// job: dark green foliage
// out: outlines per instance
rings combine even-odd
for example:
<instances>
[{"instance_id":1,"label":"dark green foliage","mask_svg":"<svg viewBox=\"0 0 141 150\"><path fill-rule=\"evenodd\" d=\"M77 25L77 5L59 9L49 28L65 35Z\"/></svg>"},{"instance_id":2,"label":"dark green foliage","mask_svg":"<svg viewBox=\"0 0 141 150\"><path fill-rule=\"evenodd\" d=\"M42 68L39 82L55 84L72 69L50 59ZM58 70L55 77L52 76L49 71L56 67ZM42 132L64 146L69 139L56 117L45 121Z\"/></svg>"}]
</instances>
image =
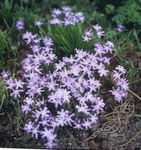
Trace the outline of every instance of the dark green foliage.
<instances>
[{"instance_id":1,"label":"dark green foliage","mask_svg":"<svg viewBox=\"0 0 141 150\"><path fill-rule=\"evenodd\" d=\"M9 27L9 24L11 26L13 22L13 19L11 14L12 12L13 7L13 3L12 0L5 0L2 4L1 2L0 9L0 24L1 22L4 27L4 25L8 27Z\"/></svg>"},{"instance_id":2,"label":"dark green foliage","mask_svg":"<svg viewBox=\"0 0 141 150\"><path fill-rule=\"evenodd\" d=\"M120 6L116 11L116 15L114 16L112 20L116 22L116 23L127 24L131 25L131 24L135 26L141 25L141 10L140 5L141 7L141 2L137 0L127 0L129 1L125 1L124 5Z\"/></svg>"},{"instance_id":3,"label":"dark green foliage","mask_svg":"<svg viewBox=\"0 0 141 150\"><path fill-rule=\"evenodd\" d=\"M50 26L50 30L49 32L50 38L51 36L54 42L54 49L57 54L62 57L62 56L67 55L69 55L74 54L75 48L80 48L88 50L91 50L89 49L93 46L90 43L85 45L82 39L83 32L83 28L81 24L77 24L79 25L71 26L65 26L67 27L62 26L58 26L54 25L55 26Z\"/></svg>"}]
</instances>

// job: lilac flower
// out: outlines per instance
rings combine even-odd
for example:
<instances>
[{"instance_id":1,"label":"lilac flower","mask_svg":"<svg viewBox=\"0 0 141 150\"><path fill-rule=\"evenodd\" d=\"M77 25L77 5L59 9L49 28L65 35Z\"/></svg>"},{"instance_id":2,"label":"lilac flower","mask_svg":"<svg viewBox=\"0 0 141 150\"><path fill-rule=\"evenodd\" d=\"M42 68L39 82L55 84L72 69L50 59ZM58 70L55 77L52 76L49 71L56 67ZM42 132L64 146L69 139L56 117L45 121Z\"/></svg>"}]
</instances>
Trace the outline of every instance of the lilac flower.
<instances>
[{"instance_id":1,"label":"lilac flower","mask_svg":"<svg viewBox=\"0 0 141 150\"><path fill-rule=\"evenodd\" d=\"M93 46L95 46L94 50L96 51L96 55L100 55L105 54L105 52L104 48L101 44L97 43Z\"/></svg>"},{"instance_id":2,"label":"lilac flower","mask_svg":"<svg viewBox=\"0 0 141 150\"><path fill-rule=\"evenodd\" d=\"M23 35L22 37L23 39L26 43L27 44L31 43L36 37L38 35L34 35L30 32L26 31Z\"/></svg>"},{"instance_id":3,"label":"lilac flower","mask_svg":"<svg viewBox=\"0 0 141 150\"><path fill-rule=\"evenodd\" d=\"M107 76L108 72L109 71L104 68L104 67L100 69L99 68L98 72L100 75L100 77Z\"/></svg>"},{"instance_id":4,"label":"lilac flower","mask_svg":"<svg viewBox=\"0 0 141 150\"><path fill-rule=\"evenodd\" d=\"M57 71L62 69L64 67L65 63L64 62L60 62L55 64L56 65L56 69Z\"/></svg>"},{"instance_id":5,"label":"lilac flower","mask_svg":"<svg viewBox=\"0 0 141 150\"><path fill-rule=\"evenodd\" d=\"M59 98L59 100L57 100L55 95L52 93L48 96L48 100L49 102L54 104L57 109L58 107L58 106L62 104L62 102Z\"/></svg>"},{"instance_id":6,"label":"lilac flower","mask_svg":"<svg viewBox=\"0 0 141 150\"><path fill-rule=\"evenodd\" d=\"M56 135L53 134L53 130L52 129L48 129L45 127L43 131L40 132L42 136L43 140L45 138L49 139L48 138L51 140L55 139Z\"/></svg>"},{"instance_id":7,"label":"lilac flower","mask_svg":"<svg viewBox=\"0 0 141 150\"><path fill-rule=\"evenodd\" d=\"M72 10L70 7L66 6L62 7L62 8L64 15L66 13L70 13Z\"/></svg>"},{"instance_id":8,"label":"lilac flower","mask_svg":"<svg viewBox=\"0 0 141 150\"><path fill-rule=\"evenodd\" d=\"M23 101L25 102L27 106L31 106L34 102L34 100L33 100L29 97L28 97Z\"/></svg>"},{"instance_id":9,"label":"lilac flower","mask_svg":"<svg viewBox=\"0 0 141 150\"><path fill-rule=\"evenodd\" d=\"M24 82L23 82L20 80L15 79L15 87L16 89L23 88Z\"/></svg>"},{"instance_id":10,"label":"lilac flower","mask_svg":"<svg viewBox=\"0 0 141 150\"><path fill-rule=\"evenodd\" d=\"M34 110L36 111L32 111L32 116L36 122L40 119L41 114L40 110ZM40 105L39 104L39 106L40 106Z\"/></svg>"},{"instance_id":11,"label":"lilac flower","mask_svg":"<svg viewBox=\"0 0 141 150\"><path fill-rule=\"evenodd\" d=\"M115 69L116 70L121 74L125 74L126 72L125 68L122 66L118 65Z\"/></svg>"},{"instance_id":12,"label":"lilac flower","mask_svg":"<svg viewBox=\"0 0 141 150\"><path fill-rule=\"evenodd\" d=\"M58 114L55 121L56 121L57 126L63 126L69 124L70 124L74 121L70 118L74 115L72 113L70 116L69 111L62 109L60 110L62 111L58 111L58 113L56 114Z\"/></svg>"},{"instance_id":13,"label":"lilac flower","mask_svg":"<svg viewBox=\"0 0 141 150\"><path fill-rule=\"evenodd\" d=\"M106 70L104 65L101 63L98 65L97 64L97 69L100 76L100 77L107 76L108 72L108 70Z\"/></svg>"},{"instance_id":14,"label":"lilac flower","mask_svg":"<svg viewBox=\"0 0 141 150\"><path fill-rule=\"evenodd\" d=\"M117 83L117 86L121 87L122 89L127 90L129 88L129 84L127 80L122 78L120 78Z\"/></svg>"},{"instance_id":15,"label":"lilac flower","mask_svg":"<svg viewBox=\"0 0 141 150\"><path fill-rule=\"evenodd\" d=\"M57 144L53 141L47 141L45 144L46 149L51 149L55 147L56 147Z\"/></svg>"},{"instance_id":16,"label":"lilac flower","mask_svg":"<svg viewBox=\"0 0 141 150\"><path fill-rule=\"evenodd\" d=\"M96 78L91 78L89 80L89 84L94 87L92 88L95 88L95 90L98 89L100 89L101 85L100 81L95 79Z\"/></svg>"},{"instance_id":17,"label":"lilac flower","mask_svg":"<svg viewBox=\"0 0 141 150\"><path fill-rule=\"evenodd\" d=\"M40 121L40 125L45 126L48 124L48 120L44 119Z\"/></svg>"},{"instance_id":18,"label":"lilac flower","mask_svg":"<svg viewBox=\"0 0 141 150\"><path fill-rule=\"evenodd\" d=\"M91 123L95 124L96 122L97 124L98 119L99 118L95 115L91 115L90 119Z\"/></svg>"},{"instance_id":19,"label":"lilac flower","mask_svg":"<svg viewBox=\"0 0 141 150\"><path fill-rule=\"evenodd\" d=\"M24 21L20 19L20 21L19 19L16 23L16 26L17 30L21 30L24 29Z\"/></svg>"},{"instance_id":20,"label":"lilac flower","mask_svg":"<svg viewBox=\"0 0 141 150\"><path fill-rule=\"evenodd\" d=\"M15 82L14 82L13 78L10 77L10 78L5 81L6 85L7 85L7 89L14 90L15 86Z\"/></svg>"},{"instance_id":21,"label":"lilac flower","mask_svg":"<svg viewBox=\"0 0 141 150\"><path fill-rule=\"evenodd\" d=\"M3 78L5 81L6 82L10 77L10 72L8 71L3 71L1 74Z\"/></svg>"},{"instance_id":22,"label":"lilac flower","mask_svg":"<svg viewBox=\"0 0 141 150\"><path fill-rule=\"evenodd\" d=\"M50 24L60 24L61 26L62 22L61 20L57 18L52 18L54 19L50 20Z\"/></svg>"},{"instance_id":23,"label":"lilac flower","mask_svg":"<svg viewBox=\"0 0 141 150\"><path fill-rule=\"evenodd\" d=\"M33 131L34 126L33 122L30 121L24 125L24 130L29 133L31 133L32 129Z\"/></svg>"},{"instance_id":24,"label":"lilac flower","mask_svg":"<svg viewBox=\"0 0 141 150\"><path fill-rule=\"evenodd\" d=\"M83 130L83 126L80 122L79 120L79 122L75 122L74 129L81 130Z\"/></svg>"},{"instance_id":25,"label":"lilac flower","mask_svg":"<svg viewBox=\"0 0 141 150\"><path fill-rule=\"evenodd\" d=\"M103 28L97 24L98 25L93 25L93 27L95 30L98 37L101 38L103 35L104 37L105 32L101 29Z\"/></svg>"},{"instance_id":26,"label":"lilac flower","mask_svg":"<svg viewBox=\"0 0 141 150\"><path fill-rule=\"evenodd\" d=\"M56 17L61 15L62 13L63 12L59 9L53 9L52 14L53 17Z\"/></svg>"},{"instance_id":27,"label":"lilac flower","mask_svg":"<svg viewBox=\"0 0 141 150\"><path fill-rule=\"evenodd\" d=\"M53 42L51 38L47 37L45 37L43 41L46 47L51 47L53 44Z\"/></svg>"},{"instance_id":28,"label":"lilac flower","mask_svg":"<svg viewBox=\"0 0 141 150\"><path fill-rule=\"evenodd\" d=\"M68 115L67 119L66 117L66 123L67 121L68 125L72 126L72 123L74 123L74 120L71 118L75 115L73 114L69 115Z\"/></svg>"},{"instance_id":29,"label":"lilac flower","mask_svg":"<svg viewBox=\"0 0 141 150\"><path fill-rule=\"evenodd\" d=\"M114 48L114 46L112 42L111 41L107 41L104 46L104 48L107 54L108 53L112 53Z\"/></svg>"},{"instance_id":30,"label":"lilac flower","mask_svg":"<svg viewBox=\"0 0 141 150\"><path fill-rule=\"evenodd\" d=\"M79 105L81 106L77 105L76 104L76 108L79 113L81 112L87 115L91 114L89 112L89 110L87 105Z\"/></svg>"},{"instance_id":31,"label":"lilac flower","mask_svg":"<svg viewBox=\"0 0 141 150\"><path fill-rule=\"evenodd\" d=\"M7 84L7 89L10 89L11 90L11 94L10 95L16 99L16 98L20 97L20 93L23 92L23 87L24 83L21 81L16 79L10 78L6 80L5 79L6 86Z\"/></svg>"},{"instance_id":32,"label":"lilac flower","mask_svg":"<svg viewBox=\"0 0 141 150\"><path fill-rule=\"evenodd\" d=\"M104 101L102 101L104 100L98 97L94 99L96 100L95 101L96 105L94 107L93 105L94 112L95 110L98 114L101 110L102 112L105 105Z\"/></svg>"},{"instance_id":33,"label":"lilac flower","mask_svg":"<svg viewBox=\"0 0 141 150\"><path fill-rule=\"evenodd\" d=\"M84 17L82 12L79 12L75 14L77 24L79 22L84 22Z\"/></svg>"},{"instance_id":34,"label":"lilac flower","mask_svg":"<svg viewBox=\"0 0 141 150\"><path fill-rule=\"evenodd\" d=\"M114 97L116 101L121 102L123 99L124 96L125 98L126 94L127 93L124 93L120 88L114 89L114 87L112 91L111 89L111 92Z\"/></svg>"},{"instance_id":35,"label":"lilac flower","mask_svg":"<svg viewBox=\"0 0 141 150\"><path fill-rule=\"evenodd\" d=\"M125 28L122 24L118 24L116 28L117 31L119 32L123 32Z\"/></svg>"},{"instance_id":36,"label":"lilac flower","mask_svg":"<svg viewBox=\"0 0 141 150\"><path fill-rule=\"evenodd\" d=\"M39 53L41 51L41 47L37 44L38 45L34 44L36 45L31 45L31 48L34 53Z\"/></svg>"},{"instance_id":37,"label":"lilac flower","mask_svg":"<svg viewBox=\"0 0 141 150\"><path fill-rule=\"evenodd\" d=\"M91 122L89 120L85 120L83 124L83 126L87 131L91 126Z\"/></svg>"},{"instance_id":38,"label":"lilac flower","mask_svg":"<svg viewBox=\"0 0 141 150\"><path fill-rule=\"evenodd\" d=\"M21 89L15 89L11 92L10 96L14 97L15 99L21 96L20 93L24 91Z\"/></svg>"},{"instance_id":39,"label":"lilac flower","mask_svg":"<svg viewBox=\"0 0 141 150\"><path fill-rule=\"evenodd\" d=\"M33 136L37 139L38 139L39 133L39 126L34 127L31 131L32 136Z\"/></svg>"},{"instance_id":40,"label":"lilac flower","mask_svg":"<svg viewBox=\"0 0 141 150\"><path fill-rule=\"evenodd\" d=\"M83 40L84 41L88 42L88 41L92 40L93 36L93 33L89 30L90 31L85 31L83 37L82 36Z\"/></svg>"},{"instance_id":41,"label":"lilac flower","mask_svg":"<svg viewBox=\"0 0 141 150\"><path fill-rule=\"evenodd\" d=\"M89 101L92 102L94 97L92 93L93 89L92 91L88 91L90 92L85 93L84 98L87 100L85 101Z\"/></svg>"},{"instance_id":42,"label":"lilac flower","mask_svg":"<svg viewBox=\"0 0 141 150\"><path fill-rule=\"evenodd\" d=\"M35 20L35 25L39 27L43 25L44 24L44 20L40 19L41 20Z\"/></svg>"},{"instance_id":43,"label":"lilac flower","mask_svg":"<svg viewBox=\"0 0 141 150\"><path fill-rule=\"evenodd\" d=\"M80 70L81 70L79 66L79 65L74 64L71 66L71 70L70 70L75 76L79 76Z\"/></svg>"},{"instance_id":44,"label":"lilac flower","mask_svg":"<svg viewBox=\"0 0 141 150\"><path fill-rule=\"evenodd\" d=\"M120 73L114 70L113 73L114 71L113 77L115 81L119 80L121 78L121 74L118 74Z\"/></svg>"},{"instance_id":45,"label":"lilac flower","mask_svg":"<svg viewBox=\"0 0 141 150\"><path fill-rule=\"evenodd\" d=\"M54 102L58 101L58 104L62 105L61 104L63 103L71 101L70 100L70 93L69 95L70 91L69 93L66 89L60 89L62 88L58 89L57 90L54 94L54 96L53 94L51 98L50 96L50 101L54 103ZM57 104L56 107L58 107Z\"/></svg>"},{"instance_id":46,"label":"lilac flower","mask_svg":"<svg viewBox=\"0 0 141 150\"><path fill-rule=\"evenodd\" d=\"M76 49L76 53L75 57L79 60L82 59L87 56L87 53L82 49Z\"/></svg>"},{"instance_id":47,"label":"lilac flower","mask_svg":"<svg viewBox=\"0 0 141 150\"><path fill-rule=\"evenodd\" d=\"M21 110L23 113L28 114L31 110L30 106L28 105L22 105Z\"/></svg>"},{"instance_id":48,"label":"lilac flower","mask_svg":"<svg viewBox=\"0 0 141 150\"><path fill-rule=\"evenodd\" d=\"M53 80L51 81L48 83L47 82L47 86L49 90L50 91L55 91L56 90L56 86L57 86L56 82L54 82Z\"/></svg>"},{"instance_id":49,"label":"lilac flower","mask_svg":"<svg viewBox=\"0 0 141 150\"><path fill-rule=\"evenodd\" d=\"M42 120L45 118L49 117L50 113L50 111L46 108L48 107L44 107L44 108L40 110L40 112Z\"/></svg>"}]
</instances>

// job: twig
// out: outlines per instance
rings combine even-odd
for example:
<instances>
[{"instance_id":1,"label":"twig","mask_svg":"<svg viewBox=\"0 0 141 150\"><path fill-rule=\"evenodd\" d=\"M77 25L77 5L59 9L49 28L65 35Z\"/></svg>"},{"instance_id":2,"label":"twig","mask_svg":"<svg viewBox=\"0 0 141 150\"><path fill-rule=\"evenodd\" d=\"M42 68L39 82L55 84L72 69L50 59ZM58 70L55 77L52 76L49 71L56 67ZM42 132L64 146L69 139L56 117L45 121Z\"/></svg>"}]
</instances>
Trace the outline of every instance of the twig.
<instances>
[{"instance_id":1,"label":"twig","mask_svg":"<svg viewBox=\"0 0 141 150\"><path fill-rule=\"evenodd\" d=\"M141 100L141 97L140 97L135 93L129 89L127 90L133 95L140 100Z\"/></svg>"},{"instance_id":2,"label":"twig","mask_svg":"<svg viewBox=\"0 0 141 150\"><path fill-rule=\"evenodd\" d=\"M137 135L138 136L141 132L141 130L139 131L131 138L126 142L123 144L119 144L119 146L125 146L131 142L133 139L134 141L134 137L135 139Z\"/></svg>"}]
</instances>

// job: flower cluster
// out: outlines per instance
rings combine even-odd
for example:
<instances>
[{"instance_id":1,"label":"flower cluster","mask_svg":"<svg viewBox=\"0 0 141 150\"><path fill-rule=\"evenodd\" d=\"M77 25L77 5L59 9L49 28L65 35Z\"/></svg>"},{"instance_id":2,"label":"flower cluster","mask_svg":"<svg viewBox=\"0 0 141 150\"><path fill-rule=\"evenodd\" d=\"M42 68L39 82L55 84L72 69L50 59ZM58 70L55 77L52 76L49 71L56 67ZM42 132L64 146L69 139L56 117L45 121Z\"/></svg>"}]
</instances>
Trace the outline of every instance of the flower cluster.
<instances>
[{"instance_id":1,"label":"flower cluster","mask_svg":"<svg viewBox=\"0 0 141 150\"><path fill-rule=\"evenodd\" d=\"M113 73L113 78L115 82L115 86L117 87L113 87L113 91L112 89L111 92L114 97L116 101L120 102L122 101L124 97L126 97L128 93L127 94L128 86L128 81L124 78L122 77L125 75L126 71L123 66L118 65L113 72L114 74Z\"/></svg>"},{"instance_id":2,"label":"flower cluster","mask_svg":"<svg viewBox=\"0 0 141 150\"><path fill-rule=\"evenodd\" d=\"M84 17L82 12L79 12L75 13L71 11L73 10L69 7L67 6L63 6L65 7L62 7L62 9L53 9L51 16L52 17L50 21L49 20L50 24L54 24L65 25L65 26L70 25L74 25L78 23L83 23L84 21ZM21 30L24 29L24 20L20 19L16 21L16 26L17 30ZM38 19L34 21L34 25L38 27L39 27L45 24L45 20L43 19Z\"/></svg>"},{"instance_id":3,"label":"flower cluster","mask_svg":"<svg viewBox=\"0 0 141 150\"><path fill-rule=\"evenodd\" d=\"M93 33L92 30L85 30L83 37L82 35L83 41L88 42L93 39L95 38ZM103 31L102 27L97 24L95 25L93 25L93 29L95 30L96 34L97 37L100 38L104 36L105 35L105 31Z\"/></svg>"},{"instance_id":4,"label":"flower cluster","mask_svg":"<svg viewBox=\"0 0 141 150\"><path fill-rule=\"evenodd\" d=\"M84 21L84 17L82 12L73 13L71 8L66 6L67 7L62 7L62 9L53 9L52 13L51 17L52 15L52 19L50 20L50 24L58 24L67 26L68 25L74 25L78 23L82 23Z\"/></svg>"},{"instance_id":5,"label":"flower cluster","mask_svg":"<svg viewBox=\"0 0 141 150\"><path fill-rule=\"evenodd\" d=\"M21 19L20 19L16 22L16 26L17 30L21 30L24 29L24 21Z\"/></svg>"},{"instance_id":6,"label":"flower cluster","mask_svg":"<svg viewBox=\"0 0 141 150\"><path fill-rule=\"evenodd\" d=\"M93 53L87 52L81 49L76 49L76 55L68 57L64 57L63 60L55 63L56 57L52 50L53 41L48 37L41 39L36 35L35 35L30 32L26 32L23 36L25 43L29 45L32 50L32 54L28 54L23 63L23 78L18 80L14 78L10 77L9 73L3 72L3 76L8 89L11 91L11 96L15 98L15 99L24 97L23 104L21 108L23 113L28 116L30 116L27 122L24 127L25 131L30 134L37 139L40 138L44 141L46 147L50 148L55 146L55 142L57 137L56 132L60 128L66 126L70 126L75 129L80 130L86 130L90 128L92 124L96 123L98 119L97 116L103 109L105 105L104 100L100 97L100 93L102 85L102 81L104 77L108 77L108 66L110 62L109 54L111 54L113 50L113 44L109 41L104 44L95 44L94 48ZM115 74L114 76L117 82L118 90L120 90L120 97L117 96L117 91L112 91L112 93L115 97L116 100L120 101L125 95L121 91L127 89L127 81L120 77L126 72L122 66L118 66L114 72ZM53 70L47 71L46 73L45 68L49 68L50 65L53 65Z\"/></svg>"},{"instance_id":7,"label":"flower cluster","mask_svg":"<svg viewBox=\"0 0 141 150\"><path fill-rule=\"evenodd\" d=\"M3 77L11 96L15 99L21 99L22 101L21 111L27 118L24 129L27 133L38 139L42 140L46 148L56 147L59 130L65 126L70 127L75 130L85 130L90 129L93 124L97 123L98 119L98 114L104 110L105 102L102 96L103 81L109 77L110 71L109 72L110 58L114 50L114 46L112 42L108 41L103 44L99 43L96 43L92 51L88 52L82 49L75 49L75 55L71 55L70 57L63 57L62 60L57 60L57 56L53 52L53 42L51 38L47 37L41 38L36 34L27 31L21 36L27 46L31 49L31 53L26 56L22 63L22 71L23 73L21 79L12 78L8 72L2 72ZM74 24L79 22L83 22L84 18L81 12L74 14L69 7L63 7L62 10L56 9L53 10L51 24L61 24L65 25ZM115 98L116 101L120 102L127 96L128 82L124 78L126 70L120 65L115 68L114 73L115 86L110 91ZM83 40L87 42L93 38L93 34L90 30L84 32ZM98 37L101 38L105 33L99 25L95 25L94 28ZM58 18L60 15L64 15L64 20L62 21ZM36 22L39 26L42 24Z\"/></svg>"}]
</instances>

